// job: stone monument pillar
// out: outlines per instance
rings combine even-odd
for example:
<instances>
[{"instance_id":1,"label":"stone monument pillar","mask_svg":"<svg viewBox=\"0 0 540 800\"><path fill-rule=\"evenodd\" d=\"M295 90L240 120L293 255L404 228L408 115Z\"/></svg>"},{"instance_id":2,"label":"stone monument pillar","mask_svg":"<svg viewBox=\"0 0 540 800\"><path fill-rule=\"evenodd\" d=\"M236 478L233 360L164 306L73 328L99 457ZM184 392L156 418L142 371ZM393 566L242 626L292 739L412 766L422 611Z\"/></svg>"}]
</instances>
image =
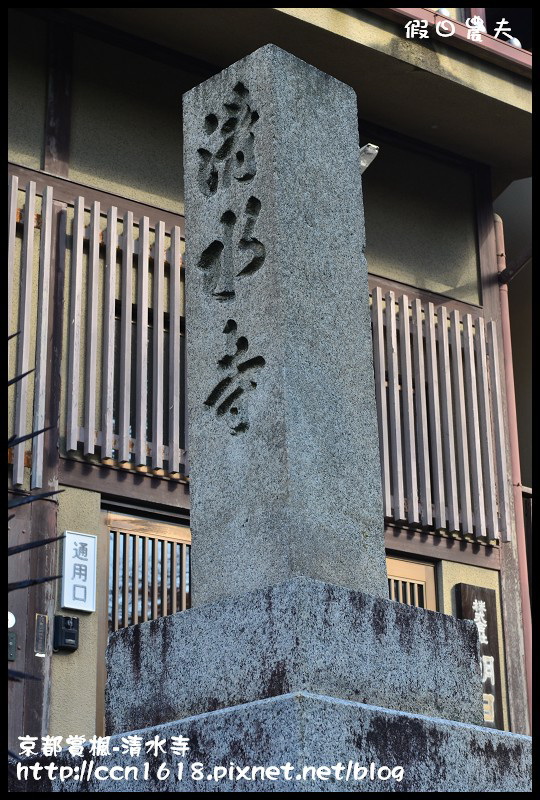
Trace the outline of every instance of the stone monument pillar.
<instances>
[{"instance_id":1,"label":"stone monument pillar","mask_svg":"<svg viewBox=\"0 0 540 800\"><path fill-rule=\"evenodd\" d=\"M186 313L194 605L278 583L298 574L387 597L377 420L374 389L356 99L353 89L270 44L187 93L184 98L184 147L186 254Z\"/></svg>"},{"instance_id":2,"label":"stone monument pillar","mask_svg":"<svg viewBox=\"0 0 540 800\"><path fill-rule=\"evenodd\" d=\"M108 651L107 733L111 735L111 755L101 758L102 765L135 763L119 744L129 730L149 741L186 736L189 746L180 780L177 765L158 773L160 758L153 759L149 777L120 786L122 791L528 791L530 738L484 728L477 628L472 623L387 600L382 507L373 378L355 94L349 87L269 44L189 92L185 98L185 168L189 403L192 500L194 609L128 628L111 635ZM82 791L108 791L96 778L79 785ZM63 785L41 782L40 791L63 791Z\"/></svg>"},{"instance_id":3,"label":"stone monument pillar","mask_svg":"<svg viewBox=\"0 0 540 800\"><path fill-rule=\"evenodd\" d=\"M186 245L186 311L194 609L113 635L109 651L108 725L112 733L180 719L207 762L277 763L274 759L315 764L353 760L405 766L407 791L431 790L444 773L443 791L478 788L478 770L483 768L485 791L497 781L514 787L525 762L526 739L479 728L483 721L477 635L475 624L387 600L382 501L364 234L356 97L352 89L275 46L269 44L188 92L184 98L184 141ZM403 790L396 782L365 785L334 780L334 789ZM515 761L504 774L491 746L494 742ZM298 781L295 791L312 790L314 783ZM278 790L291 790L290 782L281 778ZM236 788L233 780L220 788Z\"/></svg>"}]
</instances>

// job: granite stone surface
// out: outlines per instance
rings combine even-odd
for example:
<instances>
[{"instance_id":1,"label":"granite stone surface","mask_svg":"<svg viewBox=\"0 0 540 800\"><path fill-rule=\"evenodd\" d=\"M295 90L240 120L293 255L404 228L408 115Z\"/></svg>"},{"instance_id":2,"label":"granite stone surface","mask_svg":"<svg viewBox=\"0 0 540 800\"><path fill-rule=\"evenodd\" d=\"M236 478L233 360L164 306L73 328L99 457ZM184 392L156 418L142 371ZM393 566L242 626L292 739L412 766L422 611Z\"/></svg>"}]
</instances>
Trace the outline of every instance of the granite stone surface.
<instances>
[{"instance_id":1,"label":"granite stone surface","mask_svg":"<svg viewBox=\"0 0 540 800\"><path fill-rule=\"evenodd\" d=\"M351 88L273 45L268 44L184 95L184 122L186 311L191 519L193 542L193 606L304 575L382 596L387 596L381 484L366 265L356 95Z\"/></svg>"},{"instance_id":2,"label":"granite stone surface","mask_svg":"<svg viewBox=\"0 0 540 800\"><path fill-rule=\"evenodd\" d=\"M111 737L111 755L92 758L87 750L84 758L63 753L55 758L44 757L29 759L24 763L72 768L64 772L64 783L36 771L38 779L24 780L24 771L11 780L11 791L62 792L207 792L221 791L468 792L531 792L531 741L529 737L322 696L301 692L198 715L133 733L140 736L143 742L164 741L164 753L145 753L136 758L122 752L122 737ZM185 757L169 753L173 736L188 738L190 750ZM83 762L88 781L73 778L81 775ZM129 774L122 767L133 767ZM183 764L179 781L179 763Z\"/></svg>"},{"instance_id":3,"label":"granite stone surface","mask_svg":"<svg viewBox=\"0 0 540 800\"><path fill-rule=\"evenodd\" d=\"M296 578L282 584L220 601L113 633L108 645L106 712L108 733L144 727L194 714L300 690L304 690L377 705L390 705L399 710L481 724L483 719L477 631L474 623L306 578Z\"/></svg>"},{"instance_id":4,"label":"granite stone surface","mask_svg":"<svg viewBox=\"0 0 540 800\"><path fill-rule=\"evenodd\" d=\"M37 756L15 766L11 791L64 792L303 791L530 791L530 738L482 727L478 634L475 624L388 600L377 426L374 392L355 92L271 44L267 45L185 95L186 297L188 364L189 457L191 466L193 557L191 610L119 631L109 638L107 703L108 754ZM129 752L138 739L141 753ZM183 740L189 749L174 752Z\"/></svg>"}]
</instances>

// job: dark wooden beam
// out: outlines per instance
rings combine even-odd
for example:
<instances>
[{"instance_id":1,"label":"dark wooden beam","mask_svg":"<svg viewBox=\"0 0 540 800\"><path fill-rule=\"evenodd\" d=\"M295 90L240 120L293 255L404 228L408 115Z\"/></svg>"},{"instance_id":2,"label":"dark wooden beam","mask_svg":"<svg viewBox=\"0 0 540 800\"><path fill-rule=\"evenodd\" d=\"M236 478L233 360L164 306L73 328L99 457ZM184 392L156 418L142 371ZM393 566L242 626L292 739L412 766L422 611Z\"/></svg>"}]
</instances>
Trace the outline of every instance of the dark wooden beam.
<instances>
[{"instance_id":1,"label":"dark wooden beam","mask_svg":"<svg viewBox=\"0 0 540 800\"><path fill-rule=\"evenodd\" d=\"M50 678L52 651L52 637L57 581L52 581L14 592L9 601L17 621L14 630L17 635L17 659L12 668L37 676L39 680L25 680L10 687L10 713L9 746L17 752L17 736L22 735L42 736L48 733L50 694ZM50 295L47 352L48 363L44 427L49 428L44 435L43 476L43 492L56 487L58 479L58 421L59 417L64 279L65 213L59 203L53 205L53 220L51 249L54 254L50 277ZM15 518L9 527L14 531L10 538L10 545L34 542L55 537L57 533L57 497L33 501L15 510ZM10 570L17 580L46 577L58 574L56 542L10 557ZM35 656L36 614L45 615L48 621L48 633L44 657ZM39 496L40 490L32 493Z\"/></svg>"},{"instance_id":2,"label":"dark wooden beam","mask_svg":"<svg viewBox=\"0 0 540 800\"><path fill-rule=\"evenodd\" d=\"M25 690L24 721L24 734L43 736L48 733L50 699L52 646L55 601L58 581L54 580L30 588L28 595L28 603L26 623L26 672L38 676L40 680L29 680ZM29 538L36 541L57 535L57 503L46 500L37 500L31 504L31 532ZM28 578L37 579L57 575L57 554L56 541L30 551ZM40 657L35 654L36 614L46 615L48 625L45 657Z\"/></svg>"},{"instance_id":3,"label":"dark wooden beam","mask_svg":"<svg viewBox=\"0 0 540 800\"><path fill-rule=\"evenodd\" d=\"M7 663L10 669L20 672L26 672L26 654L29 624L28 611L29 590L22 589L10 593L8 607L15 618L15 623L10 632L16 636L15 660ZM30 680L8 682L8 748L17 753L19 752L18 735L40 735L35 730L25 729L24 711L26 690ZM28 543L30 539L31 519L31 503L18 508L8 527L8 544L13 547ZM30 554L34 551L26 551L8 558L8 573L9 583L28 579L30 572Z\"/></svg>"},{"instance_id":4,"label":"dark wooden beam","mask_svg":"<svg viewBox=\"0 0 540 800\"><path fill-rule=\"evenodd\" d=\"M500 548L478 542L472 542L462 539L391 526L387 526L385 530L385 546L388 551L403 553L431 559L451 561L496 570L500 570Z\"/></svg>"},{"instance_id":5,"label":"dark wooden beam","mask_svg":"<svg viewBox=\"0 0 540 800\"><path fill-rule=\"evenodd\" d=\"M501 603L504 633L505 661L508 691L508 705L511 731L517 733L529 733L524 651L523 627L521 609L519 570L513 511L512 512L512 540L501 543ZM489 168L477 166L475 182L476 188L478 234L482 297L482 301L486 319L496 319L499 332L501 315L494 221L491 187L491 176ZM504 376L503 350L500 345L498 367L501 376ZM501 389L506 416L506 404L505 381L501 378Z\"/></svg>"},{"instance_id":6,"label":"dark wooden beam","mask_svg":"<svg viewBox=\"0 0 540 800\"><path fill-rule=\"evenodd\" d=\"M43 169L56 175L67 176L69 171L70 136L71 128L72 51L73 47L72 30L67 25L49 23L48 32L48 74Z\"/></svg>"},{"instance_id":7,"label":"dark wooden beam","mask_svg":"<svg viewBox=\"0 0 540 800\"><path fill-rule=\"evenodd\" d=\"M85 201L85 207L89 209L94 201L100 202L103 210L115 206L120 217L128 211L133 211L135 218L148 215L150 227L154 228L158 221L165 222L166 232L170 232L171 227L179 226L181 230L181 236L184 237L184 217L167 210L132 200L126 197L99 190L84 184L71 181L64 177L34 170L8 161L8 174L18 175L20 185L24 185L30 180L35 181L37 193L42 192L45 186L52 186L54 191L54 199L64 203L73 205L74 199L78 196L83 196Z\"/></svg>"},{"instance_id":8,"label":"dark wooden beam","mask_svg":"<svg viewBox=\"0 0 540 800\"><path fill-rule=\"evenodd\" d=\"M187 482L157 477L143 473L138 473L115 467L95 465L89 463L62 458L60 458L59 481L61 485L70 486L100 493L105 498L123 498L126 502L133 501L160 504L160 505L185 509L190 509L189 487Z\"/></svg>"}]
</instances>

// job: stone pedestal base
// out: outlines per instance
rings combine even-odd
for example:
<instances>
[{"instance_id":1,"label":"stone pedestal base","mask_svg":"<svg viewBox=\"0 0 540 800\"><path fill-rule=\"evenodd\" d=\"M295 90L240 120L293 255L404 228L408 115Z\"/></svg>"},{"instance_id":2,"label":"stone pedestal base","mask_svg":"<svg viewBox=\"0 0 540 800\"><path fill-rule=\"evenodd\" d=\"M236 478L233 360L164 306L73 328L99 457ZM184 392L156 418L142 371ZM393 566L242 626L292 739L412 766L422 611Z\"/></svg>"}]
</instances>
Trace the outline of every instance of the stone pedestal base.
<instances>
[{"instance_id":1,"label":"stone pedestal base","mask_svg":"<svg viewBox=\"0 0 540 800\"><path fill-rule=\"evenodd\" d=\"M131 757L120 752L99 758L63 756L56 759L57 765L77 767L81 775L83 761L88 762L83 772L88 775L93 760L91 780L41 780L14 781L13 791L71 792L150 791L168 792L201 791L293 791L530 792L530 738L524 736L312 694L298 692L203 714L136 732L147 742L157 737L167 740L168 751L172 736L188 737L190 750L186 757L170 755ZM121 734L111 738L110 749L121 746ZM123 767L136 767L124 778ZM41 757L40 764L47 765L53 759Z\"/></svg>"},{"instance_id":2,"label":"stone pedestal base","mask_svg":"<svg viewBox=\"0 0 540 800\"><path fill-rule=\"evenodd\" d=\"M477 630L473 623L300 576L281 584L220 601L120 631L110 637L107 668L107 731L111 733L142 728L209 711L297 691L303 691L469 723L482 724L483 718Z\"/></svg>"}]
</instances>

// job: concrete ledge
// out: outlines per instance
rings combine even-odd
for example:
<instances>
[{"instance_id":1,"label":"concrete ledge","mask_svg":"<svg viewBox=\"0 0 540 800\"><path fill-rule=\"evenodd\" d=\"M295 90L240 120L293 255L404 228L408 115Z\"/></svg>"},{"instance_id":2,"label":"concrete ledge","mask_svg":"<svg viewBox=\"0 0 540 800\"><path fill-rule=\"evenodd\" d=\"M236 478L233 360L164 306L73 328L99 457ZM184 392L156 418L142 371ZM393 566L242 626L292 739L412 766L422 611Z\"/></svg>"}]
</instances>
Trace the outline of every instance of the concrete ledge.
<instances>
[{"instance_id":1,"label":"concrete ledge","mask_svg":"<svg viewBox=\"0 0 540 800\"><path fill-rule=\"evenodd\" d=\"M496 792L530 792L531 768L530 738L479 727L300 692L200 715L138 732L146 743L156 736L167 741L167 754L155 757L144 754L136 759L119 753L98 758L69 756L65 751L54 761L59 766L77 768L87 774L93 761L90 781L47 779L12 780L11 791L64 792L99 792L271 791ZM168 750L172 736L188 737L190 750L186 757L171 755ZM261 771L251 781L239 776L237 768L274 767L273 778L260 779ZM121 766L137 766L138 772L123 780ZM224 778L218 782L212 778L215 767L225 767ZM116 781L107 776L111 766L117 766ZM111 739L111 748L120 746L122 739L118 736ZM184 763L182 779L177 781L178 762ZM49 765L53 759L41 757L39 763ZM228 779L227 771L232 765L234 780ZM302 777L303 767L316 768L309 771ZM314 771L321 767L326 768L322 774ZM286 773L281 766L291 764ZM95 777L98 766L101 779Z\"/></svg>"},{"instance_id":2,"label":"concrete ledge","mask_svg":"<svg viewBox=\"0 0 540 800\"><path fill-rule=\"evenodd\" d=\"M390 701L395 709L482 725L482 690L478 657L478 637L475 624L300 576L279 585L221 601L120 631L110 637L107 658L107 733L136 729L220 708L303 690L383 706Z\"/></svg>"}]
</instances>

